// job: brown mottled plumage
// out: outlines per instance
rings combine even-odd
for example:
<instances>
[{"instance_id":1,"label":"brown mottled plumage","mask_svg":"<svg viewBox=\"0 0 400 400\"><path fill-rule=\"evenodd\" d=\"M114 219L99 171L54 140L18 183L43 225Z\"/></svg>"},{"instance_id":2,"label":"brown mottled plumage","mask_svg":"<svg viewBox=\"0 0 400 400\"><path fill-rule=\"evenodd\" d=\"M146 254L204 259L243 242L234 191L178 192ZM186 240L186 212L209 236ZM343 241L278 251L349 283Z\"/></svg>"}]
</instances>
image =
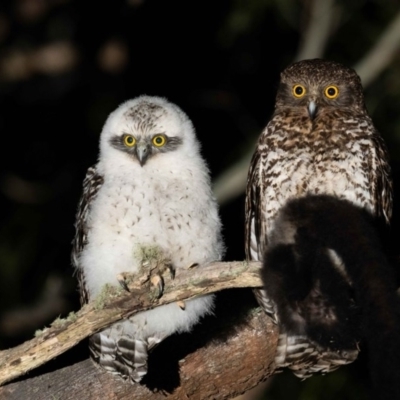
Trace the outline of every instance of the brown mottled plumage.
<instances>
[{"instance_id":1,"label":"brown mottled plumage","mask_svg":"<svg viewBox=\"0 0 400 400\"><path fill-rule=\"evenodd\" d=\"M302 197L309 194L329 194L348 201L389 222L392 211L392 185L387 150L382 138L374 126L366 110L361 82L355 71L338 63L319 59L295 62L282 72L273 115L260 137L249 169L246 199L246 253L249 260L262 260L279 210L290 199ZM353 361L357 355L356 343L351 344L352 349L341 354L312 341L299 329L298 334L285 332L282 327L276 362L278 367L289 366L297 376L305 378L314 372L329 372L341 365ZM275 321L279 323L279 316L274 303L264 290L256 290L256 296L259 302ZM333 251L329 256L339 265L339 260Z\"/></svg>"}]
</instances>

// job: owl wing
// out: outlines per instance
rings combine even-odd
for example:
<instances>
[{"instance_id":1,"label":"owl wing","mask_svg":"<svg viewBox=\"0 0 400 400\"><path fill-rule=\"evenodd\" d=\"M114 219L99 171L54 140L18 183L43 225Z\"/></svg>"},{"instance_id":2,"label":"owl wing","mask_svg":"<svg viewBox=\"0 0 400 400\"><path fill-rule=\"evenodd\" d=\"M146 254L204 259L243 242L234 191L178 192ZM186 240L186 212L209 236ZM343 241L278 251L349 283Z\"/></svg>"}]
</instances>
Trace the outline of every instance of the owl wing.
<instances>
[{"instance_id":1,"label":"owl wing","mask_svg":"<svg viewBox=\"0 0 400 400\"><path fill-rule=\"evenodd\" d=\"M304 333L290 334L281 327L278 340L275 364L278 369L289 367L295 375L302 379L309 377L316 372L325 373L333 371L342 365L353 362L358 354L358 350L336 351L322 348L308 338ZM251 260L257 260L262 261L267 245L267 221L263 211L266 207L264 180L262 174L262 152L268 149L258 146L251 161L248 176L245 204L245 243L246 259ZM253 289L254 294L259 304L275 323L279 322L276 304L264 289Z\"/></svg>"},{"instance_id":2,"label":"owl wing","mask_svg":"<svg viewBox=\"0 0 400 400\"><path fill-rule=\"evenodd\" d=\"M375 215L384 217L387 223L389 223L392 215L393 201L393 187L391 173L391 169L389 163L389 156L387 147L383 139L377 131L372 137L373 144L372 161L370 170L373 175L370 181L375 183L373 190L373 198L375 209Z\"/></svg>"},{"instance_id":3,"label":"owl wing","mask_svg":"<svg viewBox=\"0 0 400 400\"><path fill-rule=\"evenodd\" d=\"M88 217L91 203L96 196L104 181L102 176L97 173L95 166L88 168L83 184L83 192L79 202L75 225L76 232L72 244L72 252L71 256L73 265L75 269L79 285L81 304L86 304L88 301L88 294L85 288L85 284L83 271L79 264L79 255L87 243L88 227Z\"/></svg>"},{"instance_id":4,"label":"owl wing","mask_svg":"<svg viewBox=\"0 0 400 400\"><path fill-rule=\"evenodd\" d=\"M263 187L263 181L260 176L262 163L261 162L262 154L258 145L251 161L248 176L245 204L245 250L247 260L253 260L262 261L263 256L267 243L267 222L263 211L266 207ZM276 308L274 303L263 289L254 289L254 294L259 304L272 319L277 322Z\"/></svg>"},{"instance_id":5,"label":"owl wing","mask_svg":"<svg viewBox=\"0 0 400 400\"><path fill-rule=\"evenodd\" d=\"M247 260L261 260L262 253L260 251L260 236L262 220L261 199L260 176L260 163L261 155L259 149L257 148L252 158L248 174L247 183L245 205L245 249Z\"/></svg>"},{"instance_id":6,"label":"owl wing","mask_svg":"<svg viewBox=\"0 0 400 400\"><path fill-rule=\"evenodd\" d=\"M126 377L130 377L134 382L139 382L147 371L147 364L148 350L152 348L163 339L156 337L150 337L145 340L140 339L121 334L121 323L116 323L102 331L96 333L89 338L89 347L92 358L104 368L112 373ZM103 177L98 173L95 166L89 168L83 182L83 192L79 202L75 225L76 233L73 241L72 262L76 270L77 277L79 284L80 296L82 305L88 302L89 298L85 285L85 281L83 270L80 266L79 259L79 255L87 244L88 230L89 232L88 219L91 205L104 181Z\"/></svg>"}]
</instances>

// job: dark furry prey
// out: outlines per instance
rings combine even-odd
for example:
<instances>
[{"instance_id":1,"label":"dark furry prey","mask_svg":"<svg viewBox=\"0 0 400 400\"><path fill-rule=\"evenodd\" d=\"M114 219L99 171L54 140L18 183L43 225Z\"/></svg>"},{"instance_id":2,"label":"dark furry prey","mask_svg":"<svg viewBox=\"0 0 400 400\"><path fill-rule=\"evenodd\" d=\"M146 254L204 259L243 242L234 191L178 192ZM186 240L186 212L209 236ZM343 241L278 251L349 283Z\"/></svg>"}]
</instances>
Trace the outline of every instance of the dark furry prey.
<instances>
[{"instance_id":1,"label":"dark furry prey","mask_svg":"<svg viewBox=\"0 0 400 400\"><path fill-rule=\"evenodd\" d=\"M347 201L324 195L291 200L280 212L265 256L262 276L266 291L276 303L279 320L283 330L294 335L307 335L318 347L338 351L354 348L359 339L365 340L367 346L372 380L375 391L374 399L400 399L400 302L397 293L395 270L389 263L376 233L372 217L366 212Z\"/></svg>"}]
</instances>

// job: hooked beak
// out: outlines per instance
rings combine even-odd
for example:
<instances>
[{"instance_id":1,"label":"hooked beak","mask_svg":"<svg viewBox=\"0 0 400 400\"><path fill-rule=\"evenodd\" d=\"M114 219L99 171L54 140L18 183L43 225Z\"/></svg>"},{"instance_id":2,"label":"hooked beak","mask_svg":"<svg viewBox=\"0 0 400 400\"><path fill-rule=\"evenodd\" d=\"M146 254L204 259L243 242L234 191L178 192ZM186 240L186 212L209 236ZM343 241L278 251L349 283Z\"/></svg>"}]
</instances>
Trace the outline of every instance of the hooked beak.
<instances>
[{"instance_id":1,"label":"hooked beak","mask_svg":"<svg viewBox=\"0 0 400 400\"><path fill-rule=\"evenodd\" d=\"M317 111L317 106L314 100L313 100L309 102L308 107L308 112L311 120L314 119L315 116Z\"/></svg>"},{"instance_id":2,"label":"hooked beak","mask_svg":"<svg viewBox=\"0 0 400 400\"><path fill-rule=\"evenodd\" d=\"M143 167L143 166L146 162L150 154L151 150L149 145L143 142L139 142L136 147L136 155L138 159L141 166Z\"/></svg>"}]
</instances>

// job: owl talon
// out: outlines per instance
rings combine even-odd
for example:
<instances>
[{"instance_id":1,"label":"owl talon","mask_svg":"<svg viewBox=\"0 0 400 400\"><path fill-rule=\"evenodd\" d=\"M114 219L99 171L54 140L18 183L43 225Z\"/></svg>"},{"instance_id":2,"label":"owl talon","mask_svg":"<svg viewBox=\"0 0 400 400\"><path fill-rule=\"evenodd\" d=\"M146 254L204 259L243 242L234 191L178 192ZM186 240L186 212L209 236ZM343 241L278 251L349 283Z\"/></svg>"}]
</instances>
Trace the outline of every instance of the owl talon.
<instances>
[{"instance_id":1,"label":"owl talon","mask_svg":"<svg viewBox=\"0 0 400 400\"><path fill-rule=\"evenodd\" d=\"M117 278L118 282L123 289L128 292L130 292L128 285L128 280L126 274L127 273L121 273L117 275Z\"/></svg>"},{"instance_id":2,"label":"owl talon","mask_svg":"<svg viewBox=\"0 0 400 400\"><path fill-rule=\"evenodd\" d=\"M186 306L185 302L181 300L179 301L176 302L176 303L180 308L181 310L185 310Z\"/></svg>"},{"instance_id":3,"label":"owl talon","mask_svg":"<svg viewBox=\"0 0 400 400\"><path fill-rule=\"evenodd\" d=\"M173 279L175 278L175 269L172 264L169 264L165 267L169 270L170 276L170 278Z\"/></svg>"},{"instance_id":4,"label":"owl talon","mask_svg":"<svg viewBox=\"0 0 400 400\"><path fill-rule=\"evenodd\" d=\"M156 274L152 276L151 275L150 281L152 286L155 287L156 293L156 297L159 298L163 295L164 289L164 282L163 278L160 274Z\"/></svg>"},{"instance_id":5,"label":"owl talon","mask_svg":"<svg viewBox=\"0 0 400 400\"><path fill-rule=\"evenodd\" d=\"M147 274L142 284L149 282L151 286L154 290L155 296L158 300L163 294L165 285L164 274L168 269L171 279L174 279L175 275L175 270L172 264L168 259L158 257L142 262L142 270L146 270Z\"/></svg>"}]
</instances>

